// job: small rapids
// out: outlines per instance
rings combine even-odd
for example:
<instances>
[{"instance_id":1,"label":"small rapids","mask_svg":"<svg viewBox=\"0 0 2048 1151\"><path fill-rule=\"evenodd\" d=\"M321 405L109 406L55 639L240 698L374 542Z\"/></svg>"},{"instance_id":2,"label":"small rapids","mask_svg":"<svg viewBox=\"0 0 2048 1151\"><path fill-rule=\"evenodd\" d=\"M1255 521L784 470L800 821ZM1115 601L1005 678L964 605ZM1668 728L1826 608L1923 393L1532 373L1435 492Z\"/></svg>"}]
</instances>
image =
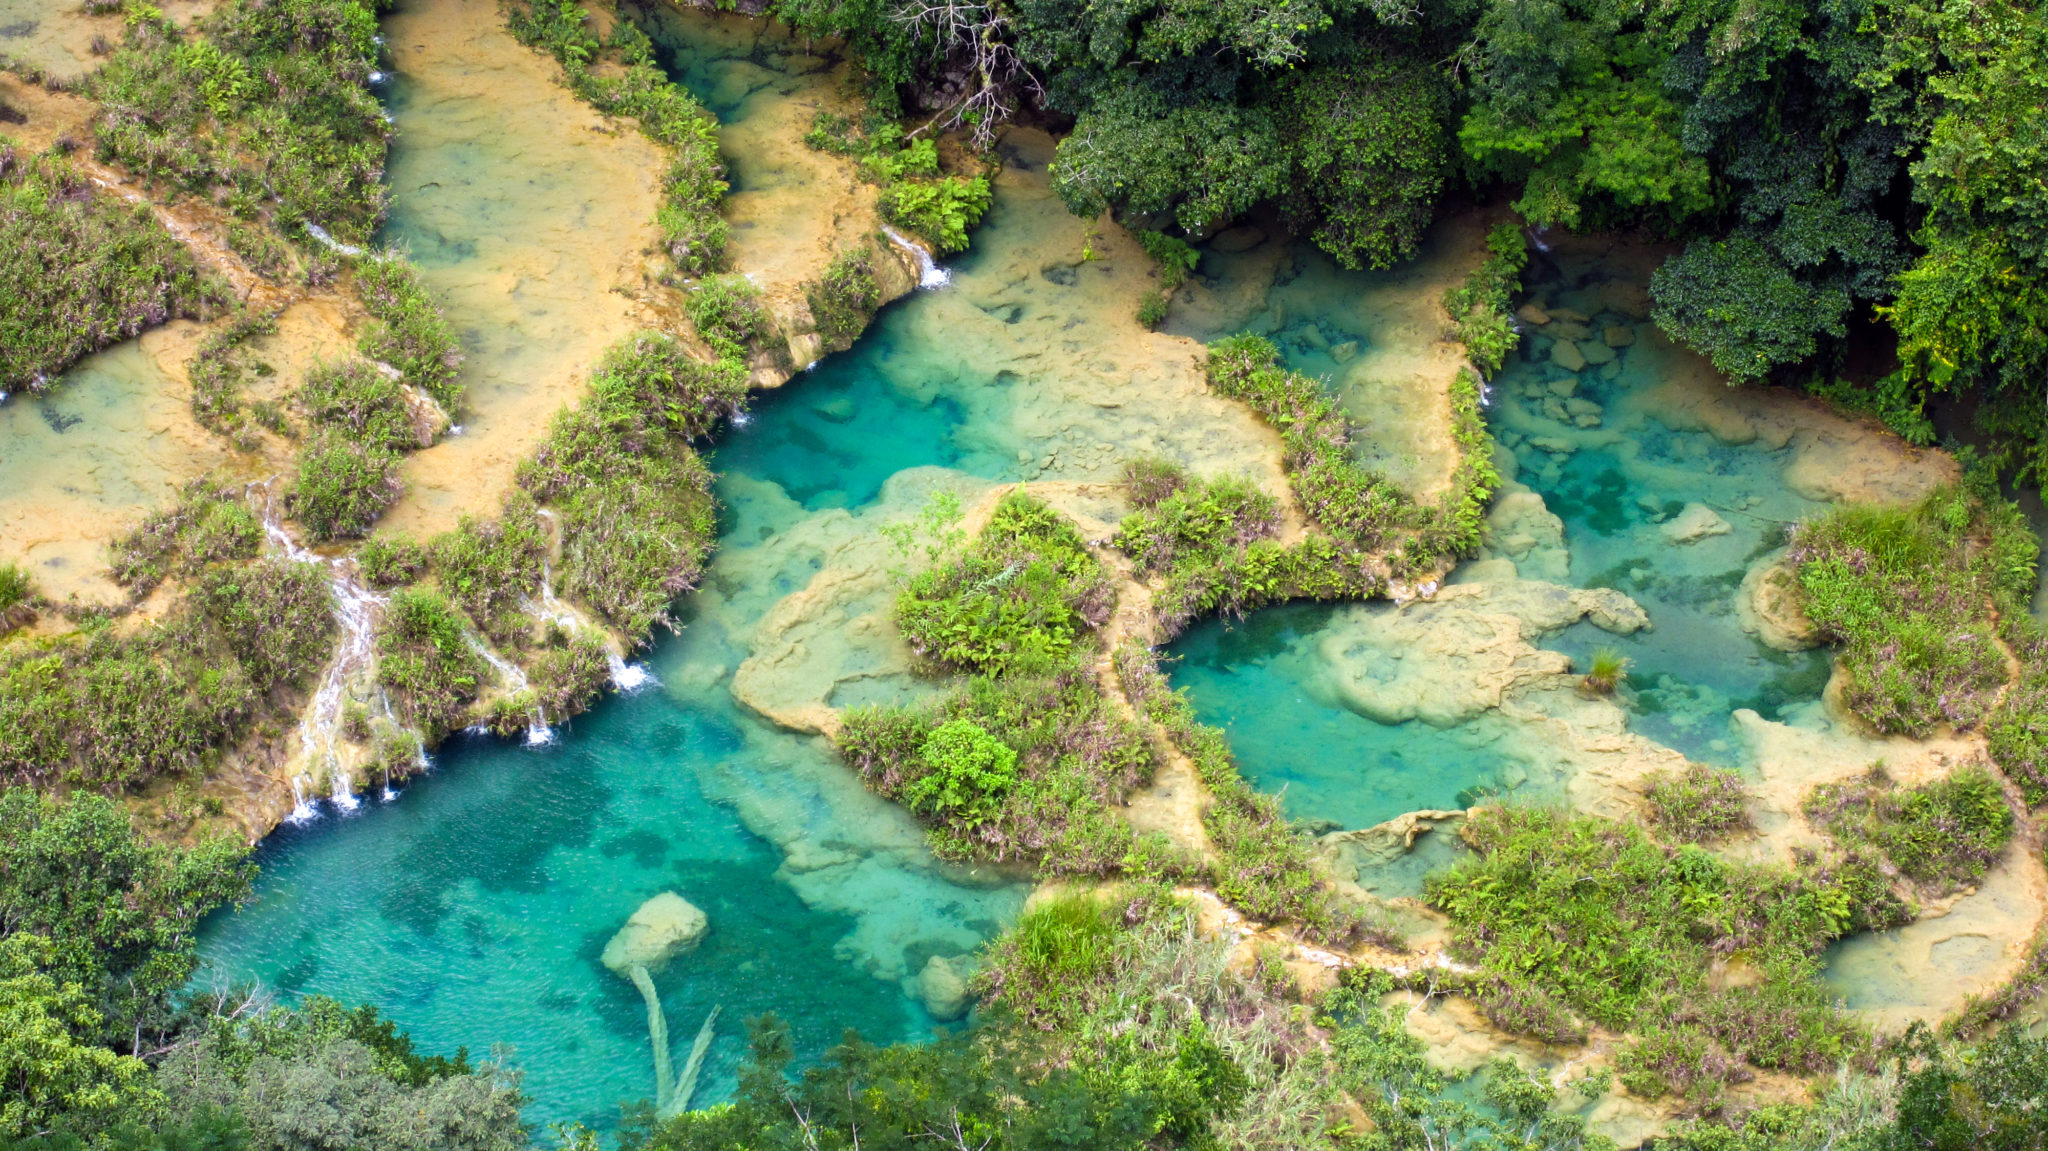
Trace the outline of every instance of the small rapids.
<instances>
[{"instance_id":1,"label":"small rapids","mask_svg":"<svg viewBox=\"0 0 2048 1151\"><path fill-rule=\"evenodd\" d=\"M920 269L918 288L926 290L936 290L948 286L951 282L951 272L937 264L927 250L911 241L893 228L885 224L882 229L889 239L914 257Z\"/></svg>"},{"instance_id":2,"label":"small rapids","mask_svg":"<svg viewBox=\"0 0 2048 1151\"><path fill-rule=\"evenodd\" d=\"M375 618L387 600L367 588L353 559L326 559L302 547L282 524L275 501L276 478L247 487L267 536L290 561L325 566L336 620L343 635L300 722L302 759L299 773L293 777L294 807L289 819L298 824L318 815L313 795L315 769L324 767L331 775L329 799L345 814L359 808L349 773L337 754L344 698L350 679L372 666Z\"/></svg>"}]
</instances>

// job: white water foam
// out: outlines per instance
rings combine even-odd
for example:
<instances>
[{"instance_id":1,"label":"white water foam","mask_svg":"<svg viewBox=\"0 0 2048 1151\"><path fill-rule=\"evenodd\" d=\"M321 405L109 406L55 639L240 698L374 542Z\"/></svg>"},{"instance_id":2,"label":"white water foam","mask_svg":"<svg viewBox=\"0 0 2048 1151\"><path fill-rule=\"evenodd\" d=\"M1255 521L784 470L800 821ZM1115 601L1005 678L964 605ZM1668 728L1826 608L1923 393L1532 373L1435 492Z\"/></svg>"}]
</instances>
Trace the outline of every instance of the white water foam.
<instances>
[{"instance_id":1,"label":"white water foam","mask_svg":"<svg viewBox=\"0 0 2048 1151\"><path fill-rule=\"evenodd\" d=\"M919 289L934 290L945 287L951 283L951 272L938 265L923 247L914 243L888 225L883 225L882 229L889 239L914 257L920 269Z\"/></svg>"}]
</instances>

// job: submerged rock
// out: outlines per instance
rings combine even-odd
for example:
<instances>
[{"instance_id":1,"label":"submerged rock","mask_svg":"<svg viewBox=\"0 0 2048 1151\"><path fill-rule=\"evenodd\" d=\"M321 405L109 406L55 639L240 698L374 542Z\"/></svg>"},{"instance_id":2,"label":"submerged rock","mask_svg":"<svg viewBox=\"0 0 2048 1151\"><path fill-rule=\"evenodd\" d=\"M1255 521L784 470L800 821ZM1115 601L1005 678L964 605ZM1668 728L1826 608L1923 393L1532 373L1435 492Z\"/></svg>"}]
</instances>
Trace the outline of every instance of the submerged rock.
<instances>
[{"instance_id":1,"label":"submerged rock","mask_svg":"<svg viewBox=\"0 0 2048 1151\"><path fill-rule=\"evenodd\" d=\"M967 957L956 957L950 960L942 956L932 956L918 976L918 993L927 1012L936 1020L948 1022L960 1019L966 1015L974 1000L969 984L972 968Z\"/></svg>"},{"instance_id":2,"label":"submerged rock","mask_svg":"<svg viewBox=\"0 0 2048 1151\"><path fill-rule=\"evenodd\" d=\"M1575 343L1566 339L1559 339L1552 345L1550 354L1553 362L1567 370L1575 373L1584 369L1587 365L1587 360Z\"/></svg>"},{"instance_id":3,"label":"submerged rock","mask_svg":"<svg viewBox=\"0 0 2048 1151\"><path fill-rule=\"evenodd\" d=\"M1752 566L1746 574L1736 598L1738 617L1744 629L1775 650L1790 652L1808 649L1820 643L1819 631L1803 610L1799 597L1796 572L1788 562L1785 550L1779 549Z\"/></svg>"},{"instance_id":4,"label":"submerged rock","mask_svg":"<svg viewBox=\"0 0 2048 1151\"><path fill-rule=\"evenodd\" d=\"M1679 514L1661 527L1661 533L1668 542L1675 544L1690 544L1708 537L1729 534L1733 529L1719 514L1704 504L1695 502L1687 504Z\"/></svg>"},{"instance_id":5,"label":"submerged rock","mask_svg":"<svg viewBox=\"0 0 2048 1151\"><path fill-rule=\"evenodd\" d=\"M608 969L623 975L638 966L653 971L661 969L673 957L694 948L708 930L708 919L701 910L674 892L662 892L642 904L606 945L600 960Z\"/></svg>"}]
</instances>

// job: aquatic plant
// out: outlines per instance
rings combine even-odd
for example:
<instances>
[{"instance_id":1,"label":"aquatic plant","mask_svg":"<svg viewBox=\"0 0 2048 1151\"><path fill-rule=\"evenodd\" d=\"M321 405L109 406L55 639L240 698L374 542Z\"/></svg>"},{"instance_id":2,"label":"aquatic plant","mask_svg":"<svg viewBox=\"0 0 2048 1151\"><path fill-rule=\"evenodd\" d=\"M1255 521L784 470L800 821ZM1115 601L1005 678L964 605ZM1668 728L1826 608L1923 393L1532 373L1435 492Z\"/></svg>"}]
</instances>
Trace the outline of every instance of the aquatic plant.
<instances>
[{"instance_id":1,"label":"aquatic plant","mask_svg":"<svg viewBox=\"0 0 2048 1151\"><path fill-rule=\"evenodd\" d=\"M1070 522L1035 497L1018 490L1002 496L987 525L964 552L913 577L898 596L895 618L910 646L922 659L942 668L993 673L1039 673L1062 664L1084 635L1108 620L1115 607L1114 586Z\"/></svg>"},{"instance_id":2,"label":"aquatic plant","mask_svg":"<svg viewBox=\"0 0 2048 1151\"><path fill-rule=\"evenodd\" d=\"M39 390L81 356L175 318L196 316L227 301L225 287L199 269L188 250L175 240L148 209L94 190L91 181L60 157L34 157L0 138L0 391Z\"/></svg>"},{"instance_id":3,"label":"aquatic plant","mask_svg":"<svg viewBox=\"0 0 2048 1151\"><path fill-rule=\"evenodd\" d=\"M1999 782L1981 767L1964 767L1944 778L1916 787L1898 788L1878 764L1859 779L1818 786L1803 806L1809 818L1838 842L1850 847L1879 851L1898 873L1928 888L1933 895L1944 895L1977 881L1989 870L2014 832L2015 819Z\"/></svg>"},{"instance_id":4,"label":"aquatic plant","mask_svg":"<svg viewBox=\"0 0 2048 1151\"><path fill-rule=\"evenodd\" d=\"M1682 843L1698 843L1716 839L1751 826L1745 805L1746 796L1738 772L1690 762L1680 774L1657 772L1645 779L1645 793L1653 823L1664 834Z\"/></svg>"},{"instance_id":5,"label":"aquatic plant","mask_svg":"<svg viewBox=\"0 0 2048 1151\"><path fill-rule=\"evenodd\" d=\"M872 319L880 304L880 290L874 274L873 255L867 247L837 253L819 280L806 285L806 295L815 329L825 350L842 350L849 347Z\"/></svg>"},{"instance_id":6,"label":"aquatic plant","mask_svg":"<svg viewBox=\"0 0 2048 1151\"><path fill-rule=\"evenodd\" d=\"M470 646L461 617L454 606L440 594L427 589L401 588L392 592L375 642L376 664L380 682L390 689L408 724L432 742L461 724L485 682L486 669L482 657Z\"/></svg>"},{"instance_id":7,"label":"aquatic plant","mask_svg":"<svg viewBox=\"0 0 2048 1151\"><path fill-rule=\"evenodd\" d=\"M2007 674L1992 612L1995 596L2031 594L2036 544L2018 512L2002 500L1987 500L1962 487L1943 487L1910 507L1844 506L1797 528L1789 557L1796 566L1802 608L1825 637L1844 644L1837 661L1848 682L1842 697L1848 706L1882 732L1925 736L1938 722L1965 729L1984 721Z\"/></svg>"},{"instance_id":8,"label":"aquatic plant","mask_svg":"<svg viewBox=\"0 0 2048 1151\"><path fill-rule=\"evenodd\" d=\"M745 369L729 360L709 365L694 360L682 344L663 333L640 333L609 348L591 378L590 392L579 406L556 415L546 440L519 468L518 483L559 517L562 546L562 590L578 597L631 637L643 636L655 623L667 621L674 597L696 585L716 532L710 473L688 442L745 409Z\"/></svg>"},{"instance_id":9,"label":"aquatic plant","mask_svg":"<svg viewBox=\"0 0 2048 1151\"><path fill-rule=\"evenodd\" d=\"M1611 695L1625 680L1632 661L1616 649L1605 647L1594 650L1591 656L1590 667L1580 683L1587 692L1599 695Z\"/></svg>"}]
</instances>

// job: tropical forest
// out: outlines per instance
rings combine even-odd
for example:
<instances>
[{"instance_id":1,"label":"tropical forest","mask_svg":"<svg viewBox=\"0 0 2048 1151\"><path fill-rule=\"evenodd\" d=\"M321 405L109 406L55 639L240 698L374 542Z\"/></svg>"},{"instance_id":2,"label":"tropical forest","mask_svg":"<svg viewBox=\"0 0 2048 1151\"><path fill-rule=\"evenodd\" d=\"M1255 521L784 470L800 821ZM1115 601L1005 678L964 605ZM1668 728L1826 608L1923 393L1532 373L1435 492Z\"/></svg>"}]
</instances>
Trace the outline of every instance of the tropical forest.
<instances>
[{"instance_id":1,"label":"tropical forest","mask_svg":"<svg viewBox=\"0 0 2048 1151\"><path fill-rule=\"evenodd\" d=\"M2009 0L0 0L0 1151L2048 1151L2048 6Z\"/></svg>"}]
</instances>

